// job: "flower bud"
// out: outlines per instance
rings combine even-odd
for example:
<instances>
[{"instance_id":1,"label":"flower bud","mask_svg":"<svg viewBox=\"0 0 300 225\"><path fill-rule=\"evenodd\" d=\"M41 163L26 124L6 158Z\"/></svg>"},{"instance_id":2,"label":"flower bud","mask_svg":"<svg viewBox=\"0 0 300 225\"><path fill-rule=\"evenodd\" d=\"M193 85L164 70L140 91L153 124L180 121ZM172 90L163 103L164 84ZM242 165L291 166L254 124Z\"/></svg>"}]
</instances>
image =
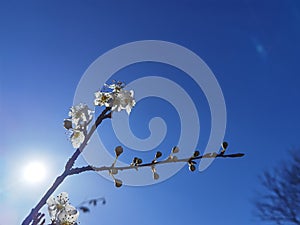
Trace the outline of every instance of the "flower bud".
<instances>
[{"instance_id":1,"label":"flower bud","mask_svg":"<svg viewBox=\"0 0 300 225\"><path fill-rule=\"evenodd\" d=\"M72 128L72 121L68 119L65 119L63 124L64 128L68 130Z\"/></svg>"},{"instance_id":2,"label":"flower bud","mask_svg":"<svg viewBox=\"0 0 300 225\"><path fill-rule=\"evenodd\" d=\"M162 155L163 154L159 151L157 151L155 157L156 159L161 157Z\"/></svg>"},{"instance_id":3,"label":"flower bud","mask_svg":"<svg viewBox=\"0 0 300 225\"><path fill-rule=\"evenodd\" d=\"M227 142L223 142L222 144L222 148L225 150L228 146L228 143Z\"/></svg>"},{"instance_id":4,"label":"flower bud","mask_svg":"<svg viewBox=\"0 0 300 225\"><path fill-rule=\"evenodd\" d=\"M115 153L117 157L123 153L123 149L122 146L117 146L115 149Z\"/></svg>"},{"instance_id":5,"label":"flower bud","mask_svg":"<svg viewBox=\"0 0 300 225\"><path fill-rule=\"evenodd\" d=\"M179 148L176 146L172 148L172 153L175 154L173 153L178 153L179 152Z\"/></svg>"},{"instance_id":6,"label":"flower bud","mask_svg":"<svg viewBox=\"0 0 300 225\"><path fill-rule=\"evenodd\" d=\"M132 162L133 164L137 164L138 158L136 157L135 156Z\"/></svg>"},{"instance_id":7,"label":"flower bud","mask_svg":"<svg viewBox=\"0 0 300 225\"><path fill-rule=\"evenodd\" d=\"M142 159L138 158L137 160L137 164L142 164Z\"/></svg>"},{"instance_id":8,"label":"flower bud","mask_svg":"<svg viewBox=\"0 0 300 225\"><path fill-rule=\"evenodd\" d=\"M195 151L193 155L193 157L197 157L201 154L200 153L199 151Z\"/></svg>"},{"instance_id":9,"label":"flower bud","mask_svg":"<svg viewBox=\"0 0 300 225\"><path fill-rule=\"evenodd\" d=\"M118 188L122 186L122 181L118 179L115 179L114 182L115 182L115 186Z\"/></svg>"},{"instance_id":10,"label":"flower bud","mask_svg":"<svg viewBox=\"0 0 300 225\"><path fill-rule=\"evenodd\" d=\"M195 172L196 168L194 164L190 164L189 166L189 170L193 172L194 170Z\"/></svg>"},{"instance_id":11,"label":"flower bud","mask_svg":"<svg viewBox=\"0 0 300 225\"><path fill-rule=\"evenodd\" d=\"M154 180L158 180L159 178L159 174L155 172L154 171L153 176Z\"/></svg>"}]
</instances>

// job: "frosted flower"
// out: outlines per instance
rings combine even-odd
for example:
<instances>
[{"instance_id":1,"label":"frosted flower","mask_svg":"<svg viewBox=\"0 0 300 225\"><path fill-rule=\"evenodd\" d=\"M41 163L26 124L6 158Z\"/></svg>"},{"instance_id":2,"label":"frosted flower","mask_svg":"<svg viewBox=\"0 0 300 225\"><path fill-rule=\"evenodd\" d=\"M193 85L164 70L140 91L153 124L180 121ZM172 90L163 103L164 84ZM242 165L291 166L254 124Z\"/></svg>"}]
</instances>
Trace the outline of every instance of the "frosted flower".
<instances>
[{"instance_id":1,"label":"frosted flower","mask_svg":"<svg viewBox=\"0 0 300 225\"><path fill-rule=\"evenodd\" d=\"M107 107L111 107L112 99L113 98L111 93L101 92L99 91L95 93L95 96L94 105L102 106L105 105Z\"/></svg>"},{"instance_id":2,"label":"frosted flower","mask_svg":"<svg viewBox=\"0 0 300 225\"><path fill-rule=\"evenodd\" d=\"M76 149L80 147L80 146L83 142L85 138L84 132L82 130L74 129L72 134L71 137L71 142L74 148L76 148Z\"/></svg>"},{"instance_id":3,"label":"frosted flower","mask_svg":"<svg viewBox=\"0 0 300 225\"><path fill-rule=\"evenodd\" d=\"M70 108L69 116L72 118L70 118L73 124L75 124L75 127L86 127L91 121L93 117L93 112L91 109L90 110L86 104L83 104L81 103L77 105Z\"/></svg>"},{"instance_id":4,"label":"frosted flower","mask_svg":"<svg viewBox=\"0 0 300 225\"><path fill-rule=\"evenodd\" d=\"M69 204L68 193L64 192L60 193L57 197L51 196L46 202L48 206L49 215L50 215L52 221L53 221L60 225L72 225L76 224L76 220L78 219L79 213L77 209L76 211L76 208Z\"/></svg>"}]
</instances>

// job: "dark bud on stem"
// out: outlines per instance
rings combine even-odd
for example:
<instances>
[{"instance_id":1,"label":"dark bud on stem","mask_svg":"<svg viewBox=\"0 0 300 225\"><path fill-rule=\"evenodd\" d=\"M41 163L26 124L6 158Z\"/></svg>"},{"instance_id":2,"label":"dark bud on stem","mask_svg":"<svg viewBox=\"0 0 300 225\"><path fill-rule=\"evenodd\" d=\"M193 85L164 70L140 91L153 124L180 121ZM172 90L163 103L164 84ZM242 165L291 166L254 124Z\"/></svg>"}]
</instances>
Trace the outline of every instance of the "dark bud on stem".
<instances>
[{"instance_id":1,"label":"dark bud on stem","mask_svg":"<svg viewBox=\"0 0 300 225\"><path fill-rule=\"evenodd\" d=\"M153 176L154 180L158 180L159 178L159 174L155 172L154 171Z\"/></svg>"},{"instance_id":2,"label":"dark bud on stem","mask_svg":"<svg viewBox=\"0 0 300 225\"><path fill-rule=\"evenodd\" d=\"M118 179L115 179L115 186L118 188L122 186L122 181Z\"/></svg>"},{"instance_id":3,"label":"dark bud on stem","mask_svg":"<svg viewBox=\"0 0 300 225\"><path fill-rule=\"evenodd\" d=\"M193 157L197 157L201 154L200 153L199 151L195 151L193 155Z\"/></svg>"},{"instance_id":4,"label":"dark bud on stem","mask_svg":"<svg viewBox=\"0 0 300 225\"><path fill-rule=\"evenodd\" d=\"M67 119L65 119L63 124L64 128L68 130L72 128L72 121Z\"/></svg>"},{"instance_id":5,"label":"dark bud on stem","mask_svg":"<svg viewBox=\"0 0 300 225\"><path fill-rule=\"evenodd\" d=\"M134 156L133 163L133 164L138 165L138 164L142 164L142 159L135 157Z\"/></svg>"},{"instance_id":6,"label":"dark bud on stem","mask_svg":"<svg viewBox=\"0 0 300 225\"><path fill-rule=\"evenodd\" d=\"M155 158L160 158L162 155L163 154L159 151L157 152L156 153Z\"/></svg>"},{"instance_id":7,"label":"dark bud on stem","mask_svg":"<svg viewBox=\"0 0 300 225\"><path fill-rule=\"evenodd\" d=\"M196 168L194 164L190 164L189 166L189 170L193 172L197 169Z\"/></svg>"},{"instance_id":8,"label":"dark bud on stem","mask_svg":"<svg viewBox=\"0 0 300 225\"><path fill-rule=\"evenodd\" d=\"M133 162L133 164L136 164L138 159L137 157L134 157Z\"/></svg>"},{"instance_id":9,"label":"dark bud on stem","mask_svg":"<svg viewBox=\"0 0 300 225\"><path fill-rule=\"evenodd\" d=\"M228 144L227 142L223 142L222 144L222 148L225 150L226 148L227 150Z\"/></svg>"},{"instance_id":10,"label":"dark bud on stem","mask_svg":"<svg viewBox=\"0 0 300 225\"><path fill-rule=\"evenodd\" d=\"M142 164L142 159L138 158L137 163L138 164Z\"/></svg>"},{"instance_id":11,"label":"dark bud on stem","mask_svg":"<svg viewBox=\"0 0 300 225\"><path fill-rule=\"evenodd\" d=\"M175 154L179 152L179 149L176 145L174 148L173 146L172 153Z\"/></svg>"},{"instance_id":12,"label":"dark bud on stem","mask_svg":"<svg viewBox=\"0 0 300 225\"><path fill-rule=\"evenodd\" d=\"M115 149L115 153L117 157L123 153L123 148L121 146L117 146Z\"/></svg>"}]
</instances>

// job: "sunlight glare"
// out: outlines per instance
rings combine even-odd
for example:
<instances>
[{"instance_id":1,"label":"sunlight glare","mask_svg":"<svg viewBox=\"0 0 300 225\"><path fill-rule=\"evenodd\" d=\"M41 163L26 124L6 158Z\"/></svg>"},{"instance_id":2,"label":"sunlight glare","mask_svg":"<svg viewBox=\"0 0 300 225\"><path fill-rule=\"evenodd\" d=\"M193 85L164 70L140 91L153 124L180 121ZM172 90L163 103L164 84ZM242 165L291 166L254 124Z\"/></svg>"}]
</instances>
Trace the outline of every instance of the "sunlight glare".
<instances>
[{"instance_id":1,"label":"sunlight glare","mask_svg":"<svg viewBox=\"0 0 300 225\"><path fill-rule=\"evenodd\" d=\"M46 169L43 163L37 162L29 162L25 167L23 172L23 176L26 182L31 183L36 183L40 182L45 179L46 175Z\"/></svg>"}]
</instances>

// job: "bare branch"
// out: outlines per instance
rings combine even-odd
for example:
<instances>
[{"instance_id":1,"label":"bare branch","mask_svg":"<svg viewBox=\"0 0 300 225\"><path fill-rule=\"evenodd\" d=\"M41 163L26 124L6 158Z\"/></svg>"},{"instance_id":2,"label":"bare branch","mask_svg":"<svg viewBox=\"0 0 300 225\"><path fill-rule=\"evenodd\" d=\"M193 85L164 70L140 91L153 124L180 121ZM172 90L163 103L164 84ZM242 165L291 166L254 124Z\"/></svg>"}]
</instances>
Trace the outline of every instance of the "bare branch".
<instances>
[{"instance_id":1,"label":"bare branch","mask_svg":"<svg viewBox=\"0 0 300 225\"><path fill-rule=\"evenodd\" d=\"M285 163L281 163L281 166L271 171L264 172L261 178L261 183L267 193L262 194L258 198L254 203L256 208L256 216L263 221L272 221L278 224L285 224L287 223L296 225L300 225L300 177L299 173L300 169L300 155L299 151L294 151L296 152L291 152L291 161L289 164Z\"/></svg>"}]
</instances>

